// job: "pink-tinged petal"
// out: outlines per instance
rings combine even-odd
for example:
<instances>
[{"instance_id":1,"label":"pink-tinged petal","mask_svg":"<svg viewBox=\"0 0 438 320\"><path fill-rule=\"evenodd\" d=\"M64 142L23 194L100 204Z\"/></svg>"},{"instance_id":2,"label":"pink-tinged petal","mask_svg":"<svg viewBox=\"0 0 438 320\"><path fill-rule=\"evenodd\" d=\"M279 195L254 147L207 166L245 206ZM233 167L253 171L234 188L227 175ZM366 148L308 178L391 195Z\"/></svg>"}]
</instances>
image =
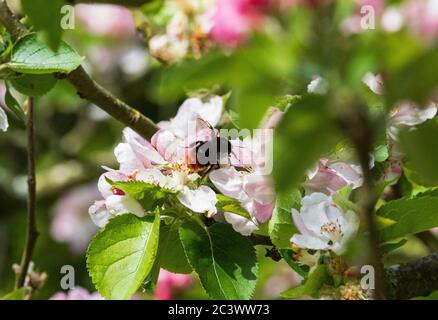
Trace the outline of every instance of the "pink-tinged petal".
<instances>
[{"instance_id":1,"label":"pink-tinged petal","mask_svg":"<svg viewBox=\"0 0 438 320\"><path fill-rule=\"evenodd\" d=\"M296 209L292 208L292 211L291 209L293 221L299 232L304 235L314 235L312 234L314 233L307 229L301 216L301 215Z\"/></svg>"},{"instance_id":2,"label":"pink-tinged petal","mask_svg":"<svg viewBox=\"0 0 438 320\"><path fill-rule=\"evenodd\" d=\"M272 204L275 200L275 196L273 188L268 176L258 174L254 173L255 174L248 174L244 175L244 182L243 187L247 195L252 199L262 204Z\"/></svg>"},{"instance_id":3,"label":"pink-tinged petal","mask_svg":"<svg viewBox=\"0 0 438 320\"><path fill-rule=\"evenodd\" d=\"M336 163L334 163L329 165L330 169L334 170L341 178L345 180L347 184L352 184L353 188L357 188L361 186L363 181L362 173L360 167L358 166L340 162Z\"/></svg>"},{"instance_id":4,"label":"pink-tinged petal","mask_svg":"<svg viewBox=\"0 0 438 320\"><path fill-rule=\"evenodd\" d=\"M66 293L62 292L58 292L53 295L53 296L48 299L51 300L68 300L67 295Z\"/></svg>"},{"instance_id":5,"label":"pink-tinged petal","mask_svg":"<svg viewBox=\"0 0 438 320\"><path fill-rule=\"evenodd\" d=\"M257 201L253 201L253 210L252 214L259 222L264 223L271 219L275 204L274 202L265 204L261 203Z\"/></svg>"},{"instance_id":6,"label":"pink-tinged petal","mask_svg":"<svg viewBox=\"0 0 438 320\"><path fill-rule=\"evenodd\" d=\"M153 168L155 169L146 169L141 171L136 174L136 179L137 181L141 181L161 186L163 187L166 183L166 178L160 170Z\"/></svg>"},{"instance_id":7,"label":"pink-tinged petal","mask_svg":"<svg viewBox=\"0 0 438 320\"><path fill-rule=\"evenodd\" d=\"M145 167L150 167L151 163L158 164L165 164L166 162L160 154L154 148L151 143L150 143L130 128L125 128L123 132L125 141L131 146L132 150L141 163L142 162Z\"/></svg>"},{"instance_id":8,"label":"pink-tinged petal","mask_svg":"<svg viewBox=\"0 0 438 320\"><path fill-rule=\"evenodd\" d=\"M105 200L100 200L102 201L96 201L91 207L90 205L89 212L88 210L91 220L99 227L104 227L112 216L109 213L107 209L105 204Z\"/></svg>"},{"instance_id":9,"label":"pink-tinged petal","mask_svg":"<svg viewBox=\"0 0 438 320\"><path fill-rule=\"evenodd\" d=\"M62 292L55 293L49 300L103 300L103 297L98 294L97 292L91 293L87 290L84 288L77 286L75 288L71 290L66 293Z\"/></svg>"},{"instance_id":10,"label":"pink-tinged petal","mask_svg":"<svg viewBox=\"0 0 438 320\"><path fill-rule=\"evenodd\" d=\"M321 161L317 170L308 175L312 177L303 184L307 194L315 192L320 192L329 195L335 192L348 184L346 180L340 176L333 170L329 168Z\"/></svg>"},{"instance_id":11,"label":"pink-tinged petal","mask_svg":"<svg viewBox=\"0 0 438 320\"><path fill-rule=\"evenodd\" d=\"M231 197L238 200L242 202L248 201L248 197L245 193L243 189L243 175L237 171L233 166L228 168L223 168L216 170L212 171L209 175L211 181L218 190L226 196Z\"/></svg>"},{"instance_id":12,"label":"pink-tinged petal","mask_svg":"<svg viewBox=\"0 0 438 320\"><path fill-rule=\"evenodd\" d=\"M232 225L233 229L244 236L248 236L250 235L257 230L258 230L258 227L256 223L239 215L232 213L228 212L224 212L225 221Z\"/></svg>"},{"instance_id":13,"label":"pink-tinged petal","mask_svg":"<svg viewBox=\"0 0 438 320\"><path fill-rule=\"evenodd\" d=\"M210 188L206 186L200 186L198 189L192 190L187 187L184 187L183 191L178 194L178 198L181 203L188 208L193 211L199 213L207 213L211 215L215 214L217 211L216 207L217 199L215 192Z\"/></svg>"},{"instance_id":14,"label":"pink-tinged petal","mask_svg":"<svg viewBox=\"0 0 438 320\"><path fill-rule=\"evenodd\" d=\"M120 171L111 169L109 168L104 168L111 171L109 171L101 175L98 181L98 189L101 194L105 199L110 196L115 194L114 193L112 187L107 181L106 178L107 178L113 181L125 181L129 180L127 174L124 173Z\"/></svg>"},{"instance_id":15,"label":"pink-tinged petal","mask_svg":"<svg viewBox=\"0 0 438 320\"><path fill-rule=\"evenodd\" d=\"M127 172L132 172L139 169L145 168L144 164L137 156L130 145L127 143L121 143L115 148L114 153L117 160L120 165L120 170Z\"/></svg>"},{"instance_id":16,"label":"pink-tinged petal","mask_svg":"<svg viewBox=\"0 0 438 320\"><path fill-rule=\"evenodd\" d=\"M376 94L381 95L383 92L383 80L380 74L376 74L376 75L370 72L369 72L367 73L366 73L362 80L363 81L365 85L367 85L370 90Z\"/></svg>"},{"instance_id":17,"label":"pink-tinged petal","mask_svg":"<svg viewBox=\"0 0 438 320\"><path fill-rule=\"evenodd\" d=\"M328 248L327 242L324 241L316 237L310 236L308 235L294 234L290 241L294 244L301 248L317 250L324 250Z\"/></svg>"}]
</instances>

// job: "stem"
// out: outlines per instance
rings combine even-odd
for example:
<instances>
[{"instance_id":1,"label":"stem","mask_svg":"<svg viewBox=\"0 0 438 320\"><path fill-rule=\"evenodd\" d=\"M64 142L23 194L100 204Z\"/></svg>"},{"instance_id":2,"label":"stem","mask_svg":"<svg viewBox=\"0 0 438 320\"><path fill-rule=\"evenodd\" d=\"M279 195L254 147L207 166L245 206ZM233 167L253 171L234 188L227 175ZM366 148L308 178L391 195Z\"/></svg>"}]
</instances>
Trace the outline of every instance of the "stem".
<instances>
[{"instance_id":1,"label":"stem","mask_svg":"<svg viewBox=\"0 0 438 320\"><path fill-rule=\"evenodd\" d=\"M375 272L375 299L385 299L385 283L382 258L379 246L379 241L377 228L375 218L375 207L377 200L374 191L374 183L370 166L371 159L370 155L373 150L373 141L374 131L366 108L360 105L354 105L356 106L345 110L344 118L340 120L346 133L350 139L356 151L359 160L363 175L363 180L361 205L360 212L367 225L369 233L370 261L374 268Z\"/></svg>"},{"instance_id":2,"label":"stem","mask_svg":"<svg viewBox=\"0 0 438 320\"><path fill-rule=\"evenodd\" d=\"M27 233L25 242L25 246L22 257L19 274L17 278L16 287L17 289L23 287L25 283L26 277L32 257L36 242L39 234L36 223L36 189L35 166L35 138L34 115L34 98L28 98L27 102L28 104L27 131L27 147L28 151L27 155L28 171L28 177L27 181L28 185L27 212Z\"/></svg>"},{"instance_id":3,"label":"stem","mask_svg":"<svg viewBox=\"0 0 438 320\"><path fill-rule=\"evenodd\" d=\"M94 81L90 77L82 67L80 67L65 77L76 89L80 97L84 98L98 106L119 121L135 130L146 139L150 139L158 129L154 122L135 109L118 99ZM25 26L21 24L19 20L8 7L6 0L0 0L0 22L11 34L14 39L22 37L29 33Z\"/></svg>"},{"instance_id":4,"label":"stem","mask_svg":"<svg viewBox=\"0 0 438 320\"><path fill-rule=\"evenodd\" d=\"M114 118L135 130L137 132L149 140L158 129L154 122L142 114L137 110L131 107L108 92L89 76L81 66L70 73L66 78L76 89L79 96L91 102L100 107Z\"/></svg>"}]
</instances>

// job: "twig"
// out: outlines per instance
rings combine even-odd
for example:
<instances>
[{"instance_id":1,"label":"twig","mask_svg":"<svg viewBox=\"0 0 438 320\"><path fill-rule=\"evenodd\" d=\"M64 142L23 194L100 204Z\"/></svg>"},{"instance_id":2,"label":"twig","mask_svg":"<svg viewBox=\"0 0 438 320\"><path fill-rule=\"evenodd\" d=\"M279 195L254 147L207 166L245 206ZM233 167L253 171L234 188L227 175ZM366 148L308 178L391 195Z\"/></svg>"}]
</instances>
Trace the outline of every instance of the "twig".
<instances>
[{"instance_id":1,"label":"twig","mask_svg":"<svg viewBox=\"0 0 438 320\"><path fill-rule=\"evenodd\" d=\"M90 78L83 68L80 67L64 77L74 86L81 97L86 99L98 106L112 116L117 120L130 127L136 131L145 138L150 139L158 129L154 122L135 109L118 99ZM0 0L0 22L11 34L14 39L20 38L30 32L25 27L12 12L9 8L5 0Z\"/></svg>"},{"instance_id":2,"label":"twig","mask_svg":"<svg viewBox=\"0 0 438 320\"><path fill-rule=\"evenodd\" d=\"M28 98L27 103L28 112L27 121L27 151L28 173L28 181L27 179L28 186L27 209L27 233L19 273L17 278L16 287L17 289L23 287L24 285L35 246L39 233L37 229L36 218L36 189L35 166L35 138L34 115L34 98Z\"/></svg>"},{"instance_id":3,"label":"twig","mask_svg":"<svg viewBox=\"0 0 438 320\"><path fill-rule=\"evenodd\" d=\"M423 297L427 296L438 289L438 252L431 255L412 262L388 267L386 270L386 275L389 285L389 292L388 297L394 299L410 299L416 297Z\"/></svg>"},{"instance_id":4,"label":"twig","mask_svg":"<svg viewBox=\"0 0 438 320\"><path fill-rule=\"evenodd\" d=\"M354 107L346 109L341 120L342 126L346 132L346 136L350 139L356 151L363 175L363 180L361 206L361 213L366 222L369 233L370 261L374 268L375 272L375 299L385 299L385 282L383 269L382 258L379 246L379 241L375 218L375 207L377 200L374 191L374 183L370 166L371 159L370 155L373 149L373 128L371 124L367 110L361 104Z\"/></svg>"}]
</instances>

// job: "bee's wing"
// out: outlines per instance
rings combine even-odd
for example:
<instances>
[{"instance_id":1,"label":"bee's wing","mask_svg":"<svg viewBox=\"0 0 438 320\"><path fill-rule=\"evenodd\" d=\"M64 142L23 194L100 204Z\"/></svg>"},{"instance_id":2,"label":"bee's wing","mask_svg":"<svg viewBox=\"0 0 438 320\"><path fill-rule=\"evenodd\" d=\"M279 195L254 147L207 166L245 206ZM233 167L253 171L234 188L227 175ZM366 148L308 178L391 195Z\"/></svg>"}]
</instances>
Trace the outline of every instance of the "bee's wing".
<instances>
[{"instance_id":1,"label":"bee's wing","mask_svg":"<svg viewBox=\"0 0 438 320\"><path fill-rule=\"evenodd\" d=\"M217 135L216 131L211 125L211 124L199 117L198 117L196 121L196 131L201 137L202 138L208 138L205 140L211 140L217 137Z\"/></svg>"}]
</instances>

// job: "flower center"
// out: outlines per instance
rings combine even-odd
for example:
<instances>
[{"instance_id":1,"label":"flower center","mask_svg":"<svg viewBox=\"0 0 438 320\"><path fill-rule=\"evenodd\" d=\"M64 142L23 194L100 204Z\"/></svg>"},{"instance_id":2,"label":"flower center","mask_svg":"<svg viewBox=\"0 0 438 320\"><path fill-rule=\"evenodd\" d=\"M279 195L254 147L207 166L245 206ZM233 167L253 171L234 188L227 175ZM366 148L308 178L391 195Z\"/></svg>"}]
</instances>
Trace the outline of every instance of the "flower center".
<instances>
[{"instance_id":1,"label":"flower center","mask_svg":"<svg viewBox=\"0 0 438 320\"><path fill-rule=\"evenodd\" d=\"M321 226L321 234L328 236L332 243L338 242L341 238L342 236L342 232L341 227L339 223L329 222L331 223L327 223Z\"/></svg>"}]
</instances>

